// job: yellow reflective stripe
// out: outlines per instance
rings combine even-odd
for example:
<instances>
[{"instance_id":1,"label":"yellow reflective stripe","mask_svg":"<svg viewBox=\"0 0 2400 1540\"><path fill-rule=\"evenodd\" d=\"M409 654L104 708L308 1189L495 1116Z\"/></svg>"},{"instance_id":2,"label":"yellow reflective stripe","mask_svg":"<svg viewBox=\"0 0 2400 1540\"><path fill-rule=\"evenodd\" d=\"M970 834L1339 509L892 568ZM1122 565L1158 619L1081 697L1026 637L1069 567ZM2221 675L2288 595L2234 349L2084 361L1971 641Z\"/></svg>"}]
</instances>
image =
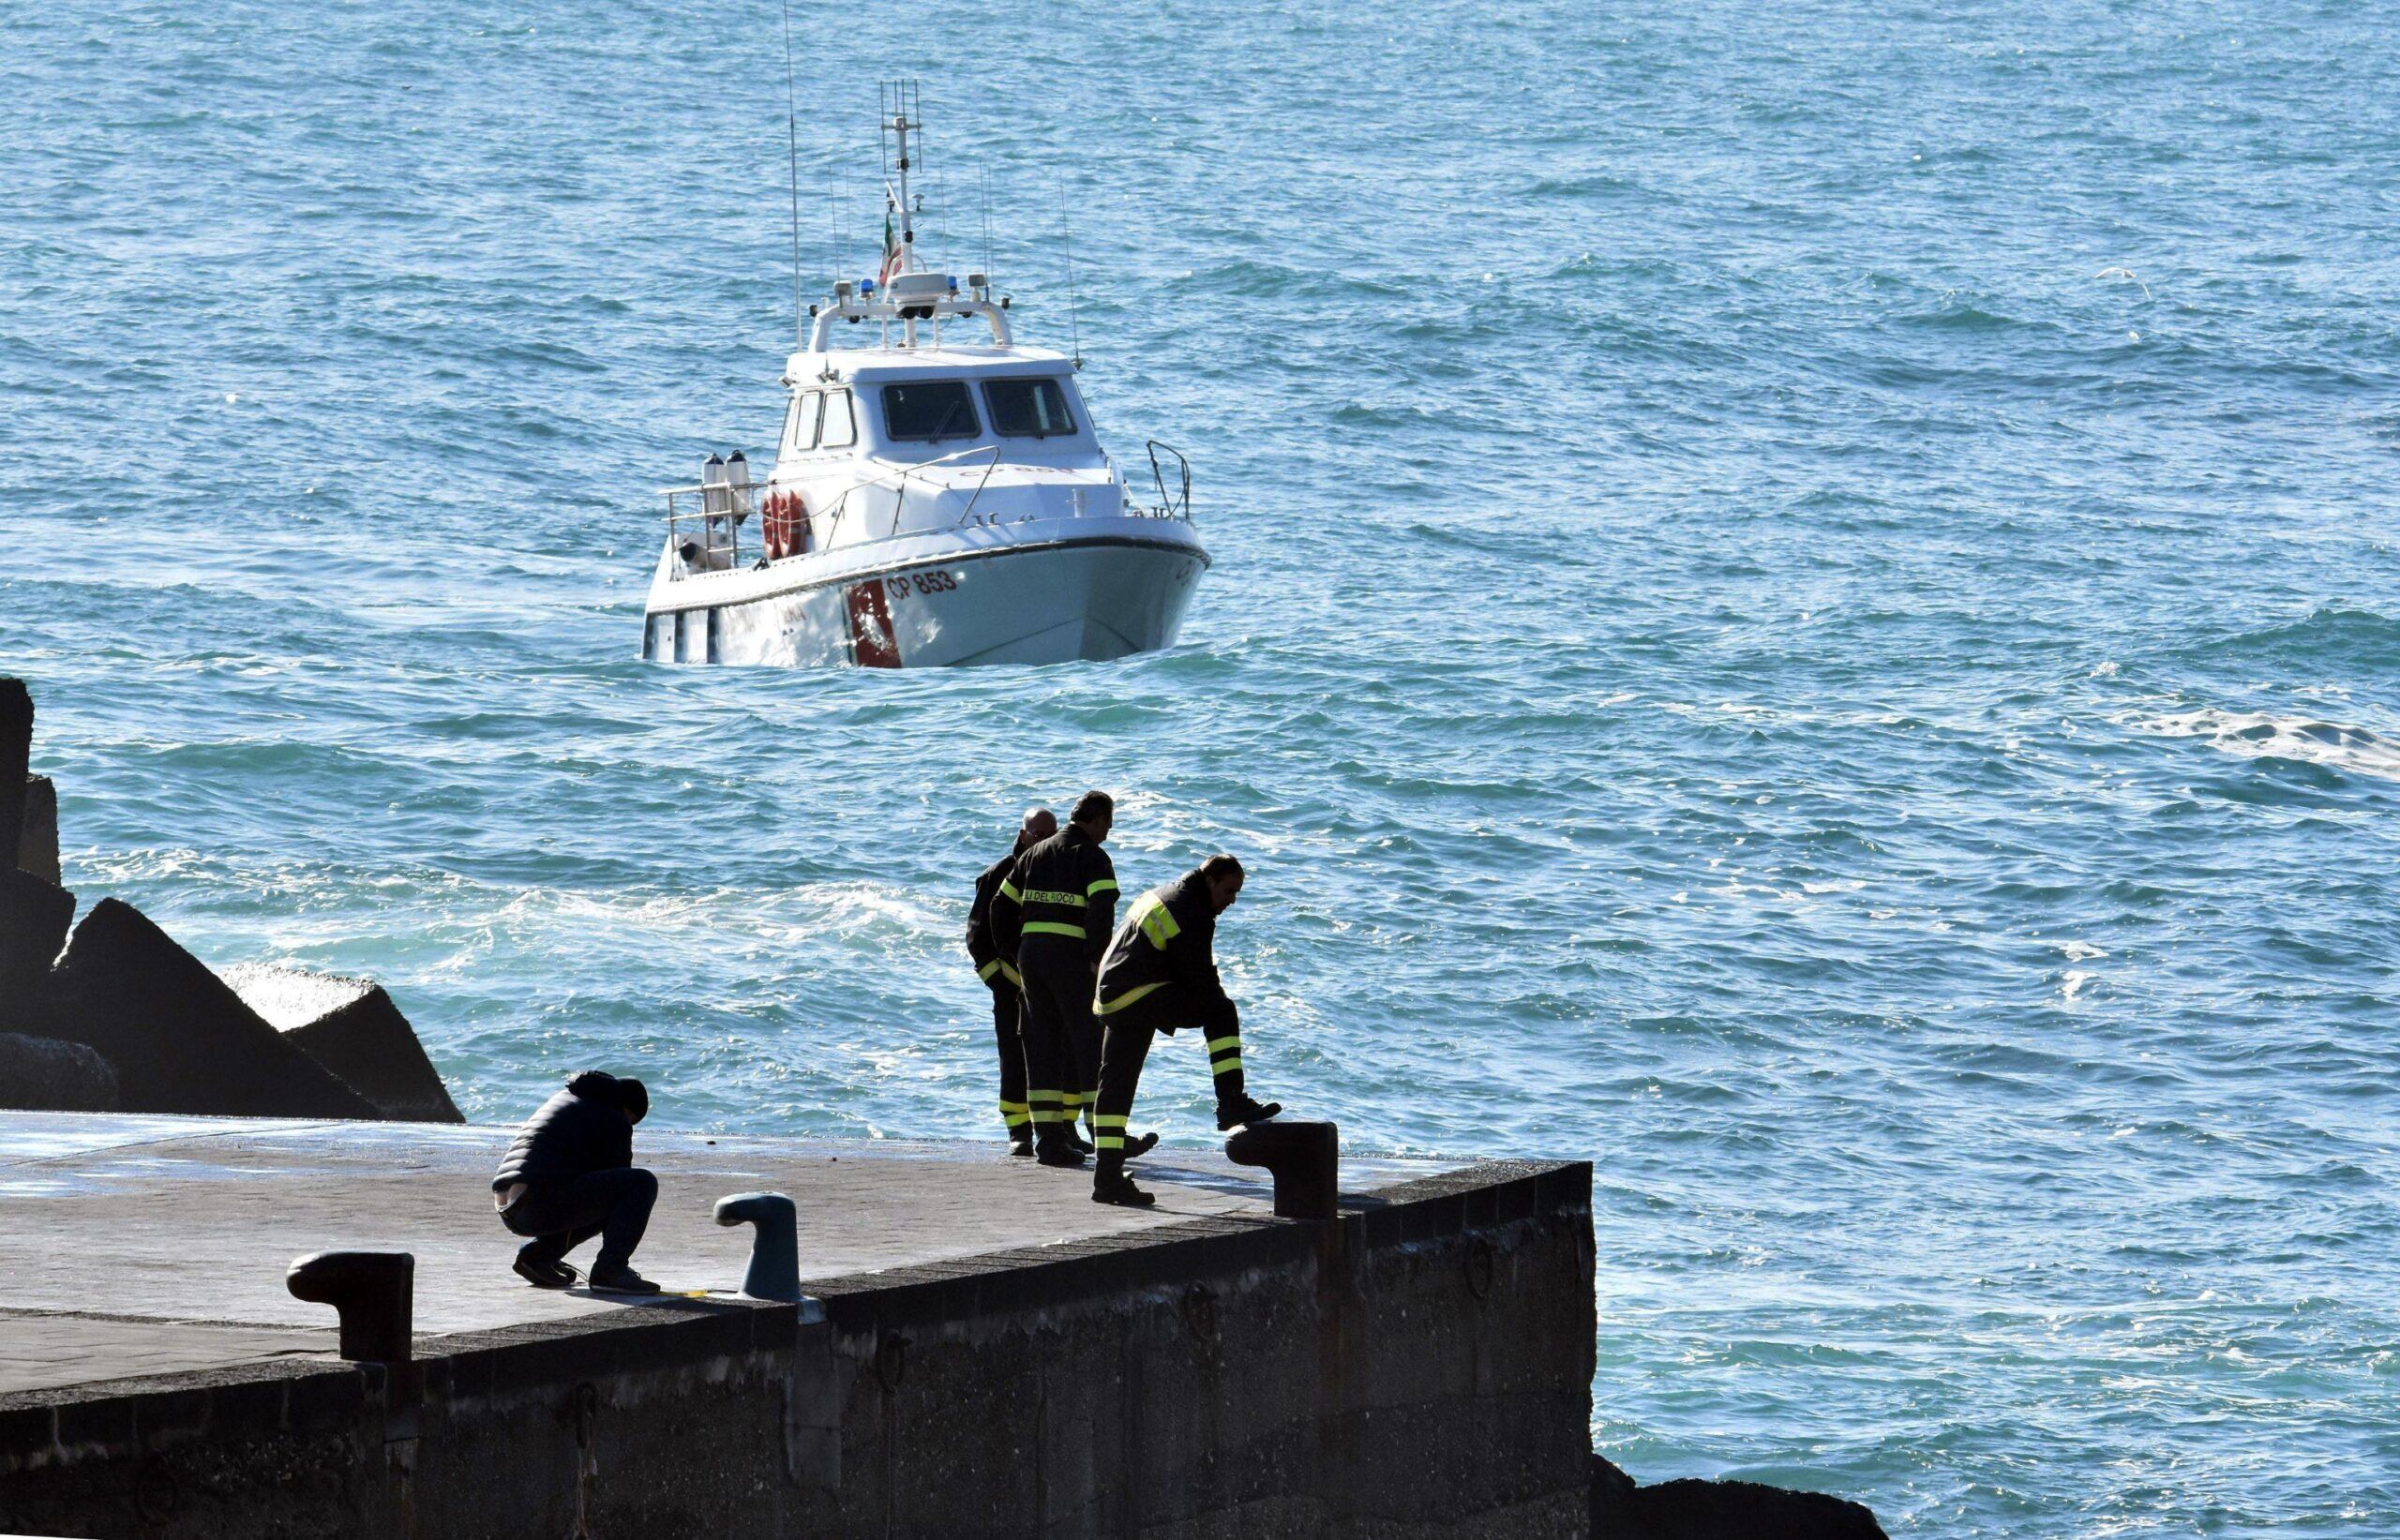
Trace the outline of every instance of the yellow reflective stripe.
<instances>
[{"instance_id":1,"label":"yellow reflective stripe","mask_svg":"<svg viewBox=\"0 0 2400 1540\"><path fill-rule=\"evenodd\" d=\"M1118 891L1118 884L1112 876L1092 881L1087 889L1087 894L1095 896L1104 890L1109 891Z\"/></svg>"},{"instance_id":2,"label":"yellow reflective stripe","mask_svg":"<svg viewBox=\"0 0 2400 1540\"><path fill-rule=\"evenodd\" d=\"M1094 1147L1096 1151L1104 1150L1120 1150L1125 1147L1126 1140L1122 1135L1097 1134L1094 1138Z\"/></svg>"},{"instance_id":3,"label":"yellow reflective stripe","mask_svg":"<svg viewBox=\"0 0 2400 1540\"><path fill-rule=\"evenodd\" d=\"M998 964L1001 975L1012 984L1021 989L1023 985L1022 976L1014 966L1003 961Z\"/></svg>"},{"instance_id":4,"label":"yellow reflective stripe","mask_svg":"<svg viewBox=\"0 0 2400 1540\"><path fill-rule=\"evenodd\" d=\"M1238 1034L1209 1039L1207 1043L1207 1050L1212 1055L1227 1048L1238 1049L1242 1040Z\"/></svg>"},{"instance_id":5,"label":"yellow reflective stripe","mask_svg":"<svg viewBox=\"0 0 2400 1540\"><path fill-rule=\"evenodd\" d=\"M1048 890L1028 890L1023 896L1023 901L1028 905L1045 904L1076 908L1084 907L1087 903L1086 896L1074 893Z\"/></svg>"},{"instance_id":6,"label":"yellow reflective stripe","mask_svg":"<svg viewBox=\"0 0 2400 1540\"><path fill-rule=\"evenodd\" d=\"M1005 879L998 890L999 895L1005 897L1013 903L1022 903L1024 895L1013 884L1012 880Z\"/></svg>"},{"instance_id":7,"label":"yellow reflective stripe","mask_svg":"<svg viewBox=\"0 0 2400 1540\"><path fill-rule=\"evenodd\" d=\"M1102 1015L1112 1014L1132 1005L1158 990L1165 987L1165 979L1137 986L1113 1001L1105 1000L1096 1006L1096 1014Z\"/></svg>"},{"instance_id":8,"label":"yellow reflective stripe","mask_svg":"<svg viewBox=\"0 0 2400 1540\"><path fill-rule=\"evenodd\" d=\"M1211 1060L1210 1067L1213 1074L1222 1075L1242 1068L1241 1055L1238 1053L1223 1058Z\"/></svg>"},{"instance_id":9,"label":"yellow reflective stripe","mask_svg":"<svg viewBox=\"0 0 2400 1540\"><path fill-rule=\"evenodd\" d=\"M1026 1104L1003 1101L998 1104L1006 1125L1012 1129L1021 1126L1029 1121L1029 1110Z\"/></svg>"},{"instance_id":10,"label":"yellow reflective stripe","mask_svg":"<svg viewBox=\"0 0 2400 1540\"><path fill-rule=\"evenodd\" d=\"M998 959L981 965L976 976L982 980L987 981L1002 969L1003 965Z\"/></svg>"},{"instance_id":11,"label":"yellow reflective stripe","mask_svg":"<svg viewBox=\"0 0 2400 1540\"><path fill-rule=\"evenodd\" d=\"M1023 934L1057 934L1080 940L1086 938L1087 933L1083 926L1049 921L1035 921L1025 924L1022 928Z\"/></svg>"},{"instance_id":12,"label":"yellow reflective stripe","mask_svg":"<svg viewBox=\"0 0 2400 1540\"><path fill-rule=\"evenodd\" d=\"M1138 926L1157 949L1164 950L1169 941L1180 934L1180 926L1164 905L1153 893L1146 895L1136 911Z\"/></svg>"},{"instance_id":13,"label":"yellow reflective stripe","mask_svg":"<svg viewBox=\"0 0 2400 1540\"><path fill-rule=\"evenodd\" d=\"M1095 1129L1122 1128L1128 1126L1131 1114L1095 1114L1092 1120Z\"/></svg>"}]
</instances>

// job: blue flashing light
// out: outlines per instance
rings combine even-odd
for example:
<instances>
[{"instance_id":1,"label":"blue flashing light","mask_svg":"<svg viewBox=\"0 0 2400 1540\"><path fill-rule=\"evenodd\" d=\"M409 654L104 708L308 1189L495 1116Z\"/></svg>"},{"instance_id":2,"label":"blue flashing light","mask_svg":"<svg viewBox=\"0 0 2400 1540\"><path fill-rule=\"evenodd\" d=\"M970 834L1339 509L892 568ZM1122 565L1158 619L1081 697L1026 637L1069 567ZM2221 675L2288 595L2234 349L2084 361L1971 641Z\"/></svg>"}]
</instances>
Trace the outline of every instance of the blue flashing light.
<instances>
[{"instance_id":1,"label":"blue flashing light","mask_svg":"<svg viewBox=\"0 0 2400 1540\"><path fill-rule=\"evenodd\" d=\"M954 294L959 291L959 282L956 277L952 275L948 277L948 292Z\"/></svg>"},{"instance_id":2,"label":"blue flashing light","mask_svg":"<svg viewBox=\"0 0 2400 1540\"><path fill-rule=\"evenodd\" d=\"M872 295L877 290L876 280L870 278L861 280L861 295Z\"/></svg>"}]
</instances>

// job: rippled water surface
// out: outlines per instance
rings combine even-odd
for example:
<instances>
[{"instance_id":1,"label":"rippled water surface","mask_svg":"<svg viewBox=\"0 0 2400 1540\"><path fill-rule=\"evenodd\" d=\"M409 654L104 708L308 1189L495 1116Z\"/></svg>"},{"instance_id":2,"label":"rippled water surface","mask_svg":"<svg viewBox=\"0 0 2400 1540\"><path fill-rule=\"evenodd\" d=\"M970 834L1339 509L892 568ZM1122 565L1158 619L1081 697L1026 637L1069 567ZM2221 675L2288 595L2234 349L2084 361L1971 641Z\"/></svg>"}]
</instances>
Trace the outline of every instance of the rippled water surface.
<instances>
[{"instance_id":1,"label":"rippled water surface","mask_svg":"<svg viewBox=\"0 0 2400 1540\"><path fill-rule=\"evenodd\" d=\"M1151 434L1190 449L1214 566L1177 650L1111 665L928 674L660 669L635 661L658 487L773 433L791 294L777 8L269 4L18 7L0 34L0 663L36 683L76 890L133 899L214 964L274 958L385 978L475 1116L507 1118L571 1065L638 1066L673 1126L760 1132L985 1136L996 1129L983 1000L955 941L970 883L1025 802L1114 787L1129 889L1229 847L1254 870L1224 938L1262 1090L1338 1120L1359 1149L1569 1155L1597 1163L1600 1339L1594 1442L1642 1478L1731 1473L1858 1497L1900 1535L2400 1533L2400 1157L2393 814L2400 809L2399 393L2400 63L2387 9L2348 6L1595 6L799 7L802 248L813 285L871 262L874 81L916 72L934 123L933 248L979 262L987 170L997 269L1033 340L1080 339L1104 438L1124 457ZM1208 1138L1199 1058L1177 1045L1154 1059L1142 1110L1177 1141ZM1061 200L1072 209L1079 313L1065 304Z\"/></svg>"}]
</instances>

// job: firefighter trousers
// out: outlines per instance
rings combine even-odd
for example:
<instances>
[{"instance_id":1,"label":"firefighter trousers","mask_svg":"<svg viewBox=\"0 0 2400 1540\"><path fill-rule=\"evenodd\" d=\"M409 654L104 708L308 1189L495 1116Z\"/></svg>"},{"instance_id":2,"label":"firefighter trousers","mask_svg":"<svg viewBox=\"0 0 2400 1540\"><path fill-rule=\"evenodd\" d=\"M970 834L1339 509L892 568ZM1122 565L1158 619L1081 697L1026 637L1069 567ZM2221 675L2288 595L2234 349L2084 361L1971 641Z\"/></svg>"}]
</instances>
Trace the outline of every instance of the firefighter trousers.
<instances>
[{"instance_id":1,"label":"firefighter trousers","mask_svg":"<svg viewBox=\"0 0 2400 1540\"><path fill-rule=\"evenodd\" d=\"M1221 1108L1242 1096L1245 1090L1238 1017L1227 1002L1197 1003L1176 986L1168 986L1103 1019L1105 1025L1092 1120L1094 1145L1102 1157L1122 1152L1140 1076L1155 1033L1189 1027L1205 1034L1217 1101Z\"/></svg>"},{"instance_id":2,"label":"firefighter trousers","mask_svg":"<svg viewBox=\"0 0 2400 1540\"><path fill-rule=\"evenodd\" d=\"M996 1041L999 1069L999 1110L1012 1138L1030 1126L1027 1069L1022 1031L1023 994L1005 974L996 973L986 981L992 995Z\"/></svg>"},{"instance_id":3,"label":"firefighter trousers","mask_svg":"<svg viewBox=\"0 0 2400 1540\"><path fill-rule=\"evenodd\" d=\"M1101 1031L1092 1014L1093 968L1081 944L1054 946L1042 937L1028 937L1018 960L1023 984L1022 1033L1027 1071L1027 1099L1038 1138L1047 1124L1072 1125L1088 1106L1098 1083Z\"/></svg>"}]
</instances>

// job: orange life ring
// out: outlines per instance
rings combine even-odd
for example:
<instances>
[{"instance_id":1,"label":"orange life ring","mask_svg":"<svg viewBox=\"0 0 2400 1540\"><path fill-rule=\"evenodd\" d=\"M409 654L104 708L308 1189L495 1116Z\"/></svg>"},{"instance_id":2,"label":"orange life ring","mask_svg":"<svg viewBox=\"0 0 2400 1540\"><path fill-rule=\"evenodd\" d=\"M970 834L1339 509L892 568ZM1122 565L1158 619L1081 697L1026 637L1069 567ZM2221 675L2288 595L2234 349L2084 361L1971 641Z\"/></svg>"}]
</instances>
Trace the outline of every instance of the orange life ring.
<instances>
[{"instance_id":1,"label":"orange life ring","mask_svg":"<svg viewBox=\"0 0 2400 1540\"><path fill-rule=\"evenodd\" d=\"M802 500L798 493L787 490L770 492L762 507L763 536L768 557L772 560L801 554L805 550L809 537L809 522Z\"/></svg>"}]
</instances>

